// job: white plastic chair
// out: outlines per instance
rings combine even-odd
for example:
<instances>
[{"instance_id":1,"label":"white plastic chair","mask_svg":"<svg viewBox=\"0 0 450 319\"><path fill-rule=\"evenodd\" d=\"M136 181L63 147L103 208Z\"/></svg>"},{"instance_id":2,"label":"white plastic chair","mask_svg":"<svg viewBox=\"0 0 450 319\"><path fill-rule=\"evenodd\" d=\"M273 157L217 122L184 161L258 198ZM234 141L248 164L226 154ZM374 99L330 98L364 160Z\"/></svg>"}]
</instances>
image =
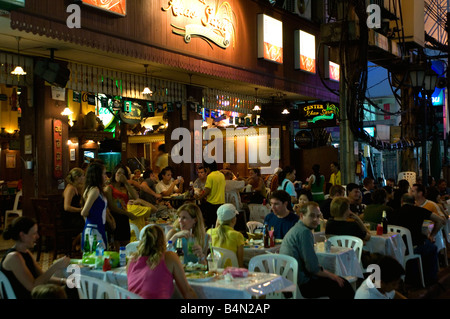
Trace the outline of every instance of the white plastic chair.
<instances>
[{"instance_id":1,"label":"white plastic chair","mask_svg":"<svg viewBox=\"0 0 450 319\"><path fill-rule=\"evenodd\" d=\"M221 258L219 260L217 264L217 268L224 268L225 263L229 260L231 261L232 267L239 267L239 266L236 254L232 251L231 250L219 247L212 247L212 249L215 253L218 252L221 254Z\"/></svg>"},{"instance_id":2,"label":"white plastic chair","mask_svg":"<svg viewBox=\"0 0 450 319\"><path fill-rule=\"evenodd\" d=\"M404 172L400 172L398 175L398 181L404 179L408 181L411 188L416 182L416 173L411 171L406 171Z\"/></svg>"},{"instance_id":3,"label":"white plastic chair","mask_svg":"<svg viewBox=\"0 0 450 319\"><path fill-rule=\"evenodd\" d=\"M134 232L135 236L136 236L136 240L140 240L140 232L138 226L133 223L130 222L130 231Z\"/></svg>"},{"instance_id":4,"label":"white plastic chair","mask_svg":"<svg viewBox=\"0 0 450 319\"><path fill-rule=\"evenodd\" d=\"M225 192L225 202L233 204L237 209L239 211L241 211L242 207L242 203L239 196L241 196L235 191L231 191L229 192Z\"/></svg>"},{"instance_id":5,"label":"white plastic chair","mask_svg":"<svg viewBox=\"0 0 450 319\"><path fill-rule=\"evenodd\" d=\"M126 255L129 256L133 253L137 251L137 246L138 248L139 241L135 241L126 245L125 248Z\"/></svg>"},{"instance_id":6,"label":"white plastic chair","mask_svg":"<svg viewBox=\"0 0 450 319\"><path fill-rule=\"evenodd\" d=\"M115 298L118 299L143 299L142 297L124 288L117 285L112 284L115 294Z\"/></svg>"},{"instance_id":7,"label":"white plastic chair","mask_svg":"<svg viewBox=\"0 0 450 319\"><path fill-rule=\"evenodd\" d=\"M264 223L264 217L270 213L270 208L265 205L259 204L248 204L248 207L250 212L249 221L257 221L263 223Z\"/></svg>"},{"instance_id":8,"label":"white plastic chair","mask_svg":"<svg viewBox=\"0 0 450 319\"><path fill-rule=\"evenodd\" d=\"M260 222L256 221L248 221L246 225L250 233L255 233L255 231L259 228L263 228L264 226L264 224Z\"/></svg>"},{"instance_id":9,"label":"white plastic chair","mask_svg":"<svg viewBox=\"0 0 450 319\"><path fill-rule=\"evenodd\" d=\"M4 273L0 271L0 299L16 299L16 297L12 287L8 279Z\"/></svg>"},{"instance_id":10,"label":"white plastic chair","mask_svg":"<svg viewBox=\"0 0 450 319\"><path fill-rule=\"evenodd\" d=\"M22 212L21 208L19 211L18 206L19 202L21 197L22 197L22 190L21 190L16 193L14 204L12 210L6 210L5 213L5 230L8 225L8 220L10 215L15 214L17 214L19 217L22 216Z\"/></svg>"},{"instance_id":11,"label":"white plastic chair","mask_svg":"<svg viewBox=\"0 0 450 319\"><path fill-rule=\"evenodd\" d=\"M97 278L84 275L80 275L80 288L78 288L79 298L82 299L114 299L115 295L114 289L112 285L107 282Z\"/></svg>"},{"instance_id":12,"label":"white plastic chair","mask_svg":"<svg viewBox=\"0 0 450 319\"><path fill-rule=\"evenodd\" d=\"M351 248L355 251L359 262L361 263L361 258L363 246L363 242L360 238L353 236L340 235L336 236L332 236L327 239L327 240L331 242L332 246L344 247Z\"/></svg>"},{"instance_id":13,"label":"white plastic chair","mask_svg":"<svg viewBox=\"0 0 450 319\"><path fill-rule=\"evenodd\" d=\"M297 284L298 274L298 264L297 260L293 257L287 255L281 254L263 254L252 257L249 262L248 270L253 271L277 274L289 280L294 284L296 288L292 295L292 299L297 299L300 294ZM285 299L284 293L271 293L265 296L268 299Z\"/></svg>"},{"instance_id":14,"label":"white plastic chair","mask_svg":"<svg viewBox=\"0 0 450 319\"><path fill-rule=\"evenodd\" d=\"M414 250L410 230L404 227L393 225L388 225L388 231L390 232L399 233L405 243L406 247L406 249L404 261L404 268L406 269L407 262L413 259L418 259L419 263L420 277L422 286L425 287L425 286L422 263L421 255L419 254L414 254Z\"/></svg>"}]
</instances>

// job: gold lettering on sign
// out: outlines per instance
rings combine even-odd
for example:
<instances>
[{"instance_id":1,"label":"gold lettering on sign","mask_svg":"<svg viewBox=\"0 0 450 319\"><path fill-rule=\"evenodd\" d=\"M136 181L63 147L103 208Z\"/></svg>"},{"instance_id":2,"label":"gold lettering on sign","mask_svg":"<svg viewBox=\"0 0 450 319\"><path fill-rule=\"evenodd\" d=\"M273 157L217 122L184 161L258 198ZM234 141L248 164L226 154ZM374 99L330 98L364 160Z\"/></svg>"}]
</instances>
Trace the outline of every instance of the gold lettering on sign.
<instances>
[{"instance_id":1,"label":"gold lettering on sign","mask_svg":"<svg viewBox=\"0 0 450 319\"><path fill-rule=\"evenodd\" d=\"M206 41L211 46L211 42L224 49L226 49L232 41L235 46L235 24L236 18L230 4L226 1L219 4L217 0L213 6L209 5L207 0L169 0L167 6L160 8L166 12L171 11L173 16L177 18L183 17L194 21L191 23L187 23L182 27L171 24L173 28L173 33L184 37L185 42L189 43L192 37L199 37Z\"/></svg>"}]
</instances>

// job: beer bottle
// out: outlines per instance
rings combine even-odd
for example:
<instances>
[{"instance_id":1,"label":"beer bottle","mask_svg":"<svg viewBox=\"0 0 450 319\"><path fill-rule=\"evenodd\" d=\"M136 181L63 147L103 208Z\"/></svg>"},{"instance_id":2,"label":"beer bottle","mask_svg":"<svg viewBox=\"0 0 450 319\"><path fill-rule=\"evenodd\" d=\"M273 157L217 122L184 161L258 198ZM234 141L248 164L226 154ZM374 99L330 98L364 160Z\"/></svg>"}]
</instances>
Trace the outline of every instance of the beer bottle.
<instances>
[{"instance_id":1,"label":"beer bottle","mask_svg":"<svg viewBox=\"0 0 450 319\"><path fill-rule=\"evenodd\" d=\"M387 234L388 230L388 223L386 211L383 211L382 218L383 234Z\"/></svg>"},{"instance_id":2,"label":"beer bottle","mask_svg":"<svg viewBox=\"0 0 450 319\"><path fill-rule=\"evenodd\" d=\"M268 226L269 225L265 224L264 233L264 248L269 248L270 246L270 238Z\"/></svg>"},{"instance_id":3,"label":"beer bottle","mask_svg":"<svg viewBox=\"0 0 450 319\"><path fill-rule=\"evenodd\" d=\"M179 258L182 264L184 264L184 255L182 243L182 239L180 238L177 239L176 247L176 251Z\"/></svg>"}]
</instances>

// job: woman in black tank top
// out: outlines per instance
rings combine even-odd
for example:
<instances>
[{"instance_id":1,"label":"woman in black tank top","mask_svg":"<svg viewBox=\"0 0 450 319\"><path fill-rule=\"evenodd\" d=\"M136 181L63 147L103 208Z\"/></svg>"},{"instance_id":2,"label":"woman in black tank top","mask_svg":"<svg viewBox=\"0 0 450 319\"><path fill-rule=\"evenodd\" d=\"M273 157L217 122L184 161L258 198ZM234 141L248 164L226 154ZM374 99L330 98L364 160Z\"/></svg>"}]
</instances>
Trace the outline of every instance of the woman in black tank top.
<instances>
[{"instance_id":1,"label":"woman in black tank top","mask_svg":"<svg viewBox=\"0 0 450 319\"><path fill-rule=\"evenodd\" d=\"M31 299L31 292L33 288L41 284L52 283L62 285L66 284L65 278L55 278L53 275L58 271L65 269L70 263L70 257L64 257L54 262L45 273L41 268L34 258L30 251L34 246L39 237L38 232L38 227L35 220L24 216L15 219L4 231L3 236L5 240L13 239L15 244L6 254L2 260L0 265L0 269L9 280L17 299Z\"/></svg>"}]
</instances>

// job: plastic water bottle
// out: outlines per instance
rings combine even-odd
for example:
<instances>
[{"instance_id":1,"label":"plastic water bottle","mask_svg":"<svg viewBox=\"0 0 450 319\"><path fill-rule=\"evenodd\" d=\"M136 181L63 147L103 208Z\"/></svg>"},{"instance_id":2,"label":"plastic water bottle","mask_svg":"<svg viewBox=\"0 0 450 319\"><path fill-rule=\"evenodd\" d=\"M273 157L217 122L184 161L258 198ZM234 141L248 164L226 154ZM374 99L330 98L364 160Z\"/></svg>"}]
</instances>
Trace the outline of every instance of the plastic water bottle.
<instances>
[{"instance_id":1,"label":"plastic water bottle","mask_svg":"<svg viewBox=\"0 0 450 319\"><path fill-rule=\"evenodd\" d=\"M126 266L126 252L125 247L121 246L119 252L119 259L120 267Z\"/></svg>"},{"instance_id":2,"label":"plastic water bottle","mask_svg":"<svg viewBox=\"0 0 450 319\"><path fill-rule=\"evenodd\" d=\"M96 253L95 268L97 269L101 269L103 265L103 261L104 249L103 241L101 239L99 240L98 240L96 248Z\"/></svg>"}]
</instances>

